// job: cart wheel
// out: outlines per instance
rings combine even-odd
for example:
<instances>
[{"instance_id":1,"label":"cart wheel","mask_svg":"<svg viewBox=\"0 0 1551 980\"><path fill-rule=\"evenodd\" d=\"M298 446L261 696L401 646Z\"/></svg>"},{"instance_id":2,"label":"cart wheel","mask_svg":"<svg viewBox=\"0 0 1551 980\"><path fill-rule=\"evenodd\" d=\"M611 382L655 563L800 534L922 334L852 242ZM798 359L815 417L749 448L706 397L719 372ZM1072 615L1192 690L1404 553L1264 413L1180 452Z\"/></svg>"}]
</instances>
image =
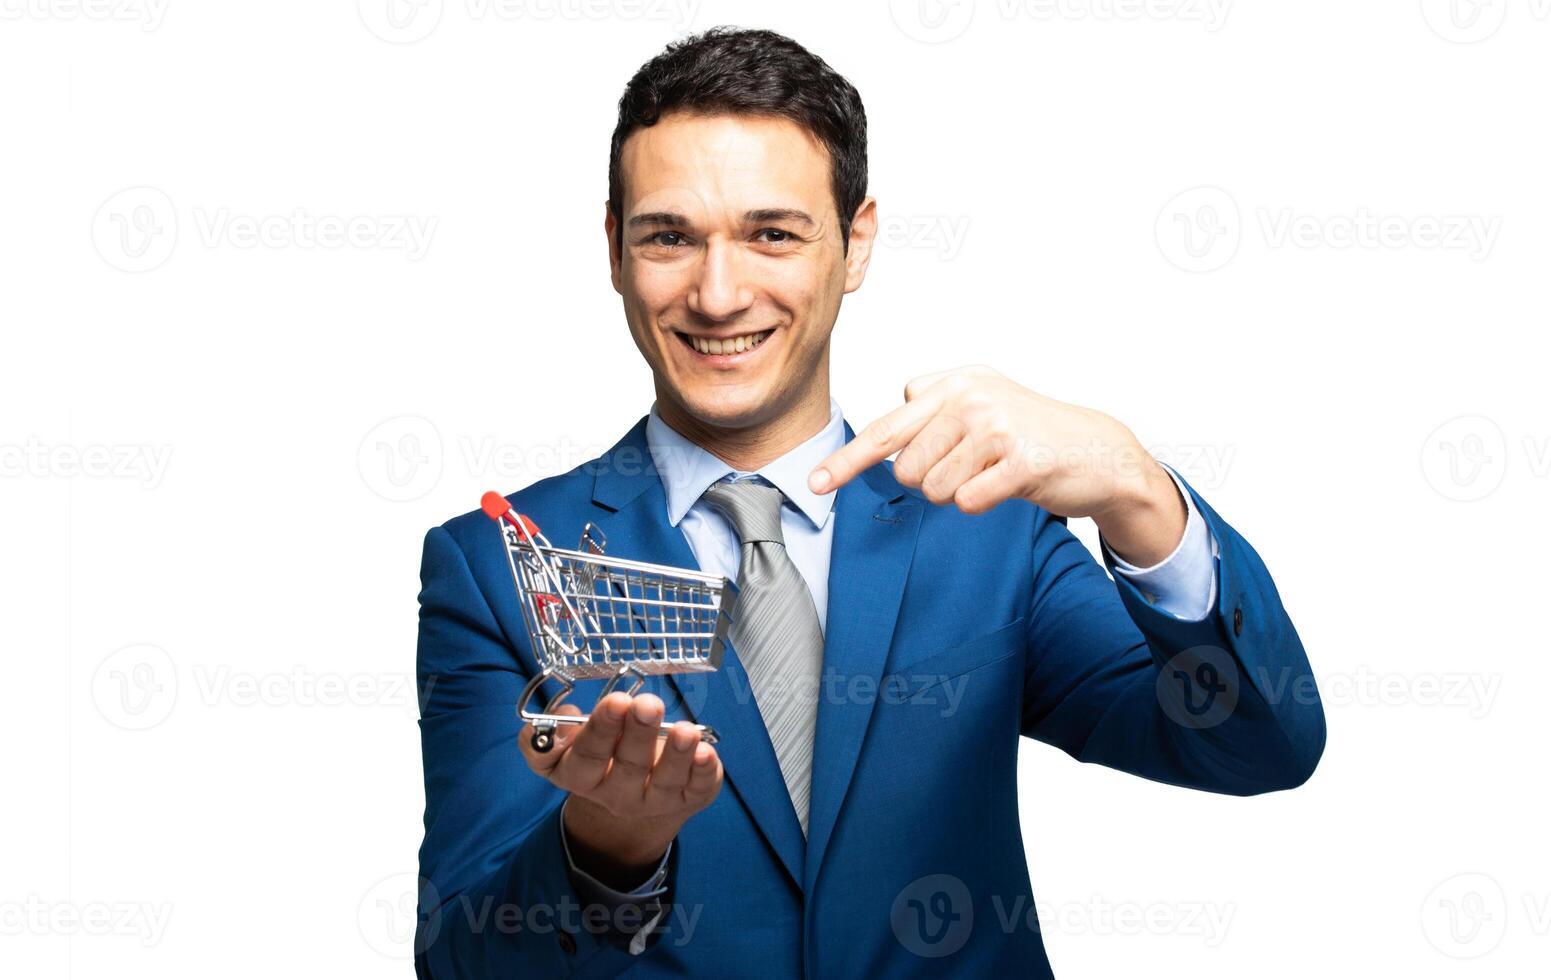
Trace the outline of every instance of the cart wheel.
<instances>
[{"instance_id":1,"label":"cart wheel","mask_svg":"<svg viewBox=\"0 0 1551 980\"><path fill-rule=\"evenodd\" d=\"M536 726L530 740L531 744L535 751L542 753L546 753L551 750L554 744L554 734L552 728Z\"/></svg>"}]
</instances>

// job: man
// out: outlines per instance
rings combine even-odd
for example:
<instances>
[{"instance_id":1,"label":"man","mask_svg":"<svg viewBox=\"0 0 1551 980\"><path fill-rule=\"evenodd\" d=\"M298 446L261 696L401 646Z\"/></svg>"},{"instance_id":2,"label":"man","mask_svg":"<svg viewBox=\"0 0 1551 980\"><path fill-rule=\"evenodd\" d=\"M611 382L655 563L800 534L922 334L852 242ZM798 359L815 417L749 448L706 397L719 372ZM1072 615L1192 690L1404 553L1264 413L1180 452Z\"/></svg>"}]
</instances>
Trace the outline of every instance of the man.
<instances>
[{"instance_id":1,"label":"man","mask_svg":"<svg viewBox=\"0 0 1551 980\"><path fill-rule=\"evenodd\" d=\"M1038 931L999 918L989 901L1033 907L1018 821L1015 763L1020 733L1055 745L1076 757L1173 784L1244 795L1298 786L1313 772L1326 736L1320 705L1272 698L1257 677L1310 675L1300 641L1256 552L1179 477L1153 460L1116 419L1044 397L983 366L914 379L901 406L856 435L829 394L828 343L844 295L862 286L877 231L876 202L866 195L865 117L856 89L796 43L771 32L716 30L671 45L628 83L613 140L605 234L630 333L655 377L653 408L603 457L515 493L511 504L559 539L592 521L606 533L611 555L723 573L740 584L730 651L717 673L653 678L635 698L616 691L540 753L513 710L536 666L498 533L478 511L430 531L424 548L419 651L427 811L417 968L422 976L708 976L1050 975ZM1104 543L1103 568L1065 527L1067 517L1092 517ZM717 729L718 744L699 741L693 722Z\"/></svg>"}]
</instances>

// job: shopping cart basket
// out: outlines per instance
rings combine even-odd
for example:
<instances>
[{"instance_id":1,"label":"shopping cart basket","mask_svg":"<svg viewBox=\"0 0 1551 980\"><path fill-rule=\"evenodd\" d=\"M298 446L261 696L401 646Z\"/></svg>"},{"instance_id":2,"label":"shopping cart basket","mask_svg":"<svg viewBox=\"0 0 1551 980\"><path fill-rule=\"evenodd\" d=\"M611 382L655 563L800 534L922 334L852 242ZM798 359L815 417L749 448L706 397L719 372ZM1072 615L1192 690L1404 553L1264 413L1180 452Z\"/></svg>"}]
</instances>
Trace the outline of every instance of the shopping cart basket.
<instances>
[{"instance_id":1,"label":"shopping cart basket","mask_svg":"<svg viewBox=\"0 0 1551 980\"><path fill-rule=\"evenodd\" d=\"M690 569L605 557L603 532L590 523L584 526L578 550L554 548L530 519L515 512L499 493L491 491L482 498L482 508L501 530L532 649L541 670L527 684L517 706L520 717L532 726L531 743L536 750L547 753L553 746L557 726L583 724L589 716L554 713L580 680L607 679L600 699L629 681L627 693L634 694L649 675L715 671L721 664L737 589L727 578ZM560 690L539 713L528 708L546 680L558 681ZM717 742L716 733L708 726L696 725L703 741ZM664 722L661 735L673 726Z\"/></svg>"}]
</instances>

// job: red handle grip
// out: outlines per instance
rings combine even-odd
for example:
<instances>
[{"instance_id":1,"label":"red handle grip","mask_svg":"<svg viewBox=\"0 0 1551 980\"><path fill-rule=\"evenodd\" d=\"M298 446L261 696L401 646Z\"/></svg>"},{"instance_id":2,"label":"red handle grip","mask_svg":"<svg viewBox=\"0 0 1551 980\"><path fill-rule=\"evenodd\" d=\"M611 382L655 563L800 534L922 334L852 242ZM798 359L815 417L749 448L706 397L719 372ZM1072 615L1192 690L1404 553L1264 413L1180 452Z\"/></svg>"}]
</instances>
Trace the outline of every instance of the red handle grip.
<instances>
[{"instance_id":1,"label":"red handle grip","mask_svg":"<svg viewBox=\"0 0 1551 980\"><path fill-rule=\"evenodd\" d=\"M499 522L503 517L515 525L520 524L530 537L538 536L539 527L527 516L516 513L504 497L496 491L489 491L484 494L481 500L481 509L493 520Z\"/></svg>"}]
</instances>

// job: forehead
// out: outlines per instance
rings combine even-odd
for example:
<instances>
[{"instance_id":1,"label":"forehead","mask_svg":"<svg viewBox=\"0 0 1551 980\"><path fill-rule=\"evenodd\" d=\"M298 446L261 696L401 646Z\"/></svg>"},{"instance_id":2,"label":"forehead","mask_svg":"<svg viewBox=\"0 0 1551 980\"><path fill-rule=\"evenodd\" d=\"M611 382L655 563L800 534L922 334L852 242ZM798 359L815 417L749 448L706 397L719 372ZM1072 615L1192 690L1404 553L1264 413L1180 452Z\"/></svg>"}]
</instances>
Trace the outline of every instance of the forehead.
<instances>
[{"instance_id":1,"label":"forehead","mask_svg":"<svg viewBox=\"0 0 1551 980\"><path fill-rule=\"evenodd\" d=\"M798 124L786 118L742 115L707 115L679 112L666 115L657 124L634 131L622 147L620 164L626 214L664 209L700 211L709 207L741 210L766 207L796 207L818 216L831 201L829 155L823 144Z\"/></svg>"}]
</instances>

